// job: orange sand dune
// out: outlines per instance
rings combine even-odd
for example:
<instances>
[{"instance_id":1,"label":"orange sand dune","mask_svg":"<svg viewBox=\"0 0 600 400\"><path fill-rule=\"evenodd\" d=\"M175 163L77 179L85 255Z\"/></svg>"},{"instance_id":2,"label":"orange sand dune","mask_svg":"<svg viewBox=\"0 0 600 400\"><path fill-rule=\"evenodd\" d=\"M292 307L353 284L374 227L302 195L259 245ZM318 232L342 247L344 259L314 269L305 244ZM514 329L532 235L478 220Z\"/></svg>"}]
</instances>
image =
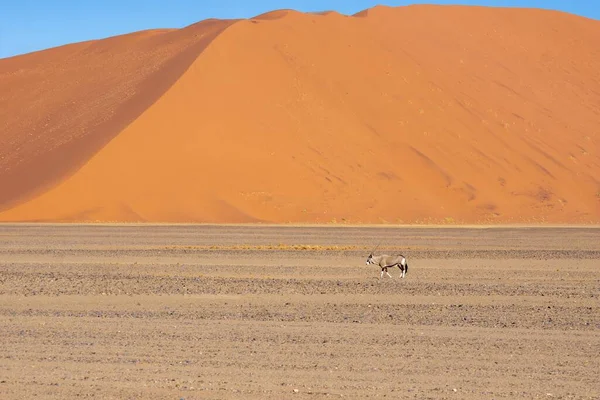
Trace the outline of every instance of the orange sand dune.
<instances>
[{"instance_id":1,"label":"orange sand dune","mask_svg":"<svg viewBox=\"0 0 600 400\"><path fill-rule=\"evenodd\" d=\"M92 155L105 145L160 97L183 73L213 38L233 21L205 21L179 31L169 30L144 31L98 41L85 42L7 59L0 60L0 174L0 210L43 192L86 163Z\"/></svg>"},{"instance_id":2,"label":"orange sand dune","mask_svg":"<svg viewBox=\"0 0 600 400\"><path fill-rule=\"evenodd\" d=\"M563 13L539 10L444 6L413 6L396 8L376 7L350 17L334 13L317 14L283 10L240 21L207 21L181 30L145 32L0 60L0 141L1 221L311 222L398 223L430 222L499 223L523 222L600 223L600 52L600 22Z\"/></svg>"}]
</instances>

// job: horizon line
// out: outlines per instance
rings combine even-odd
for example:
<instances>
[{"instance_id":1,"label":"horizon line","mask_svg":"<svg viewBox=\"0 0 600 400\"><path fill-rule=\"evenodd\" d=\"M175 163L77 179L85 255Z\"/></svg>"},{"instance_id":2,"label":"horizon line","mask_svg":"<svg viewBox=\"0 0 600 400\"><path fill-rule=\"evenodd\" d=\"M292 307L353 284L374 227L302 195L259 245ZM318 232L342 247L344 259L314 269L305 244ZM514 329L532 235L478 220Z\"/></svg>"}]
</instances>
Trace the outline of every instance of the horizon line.
<instances>
[{"instance_id":1,"label":"horizon line","mask_svg":"<svg viewBox=\"0 0 600 400\"><path fill-rule=\"evenodd\" d=\"M134 30L68 42L35 50L0 57L0 62L13 58L42 52L72 45L94 42L125 36L137 33L159 30L181 30L200 23L213 20L220 21L235 21L235 22L252 20L268 14L284 11L293 12L305 15L314 15L320 17L327 17L327 13L334 13L344 17L353 18L365 18L357 15L378 8L388 8L393 9L415 7L453 8L457 7L468 8L487 8L521 10L535 10L565 14L600 22L600 19L595 18L571 12L553 8L532 7L522 6L509 6L487 5L459 4L412 3L412 4L393 6L379 4L363 9L351 14L347 14L334 9L307 11L303 11L293 8L281 8L268 11L248 17L234 18L207 17L179 27L156 27Z\"/></svg>"}]
</instances>

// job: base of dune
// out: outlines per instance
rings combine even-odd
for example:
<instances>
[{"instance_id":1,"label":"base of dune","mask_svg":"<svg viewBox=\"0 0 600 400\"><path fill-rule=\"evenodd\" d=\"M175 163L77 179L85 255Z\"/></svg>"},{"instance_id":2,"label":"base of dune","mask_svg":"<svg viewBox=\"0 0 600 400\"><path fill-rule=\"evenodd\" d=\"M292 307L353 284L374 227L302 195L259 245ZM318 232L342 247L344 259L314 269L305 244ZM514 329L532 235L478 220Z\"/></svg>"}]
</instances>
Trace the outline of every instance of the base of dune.
<instances>
[{"instance_id":1,"label":"base of dune","mask_svg":"<svg viewBox=\"0 0 600 400\"><path fill-rule=\"evenodd\" d=\"M406 217L400 218L388 217L360 218L349 216L330 217L327 212L323 212L321 216L317 216L294 219L290 218L275 219L259 218L239 214L235 216L222 218L210 217L193 219L179 218L154 218L144 219L134 217L135 213L110 213L104 216L100 214L85 216L86 212L72 216L64 215L41 217L37 215L28 217L8 213L0 214L0 223L45 224L70 224L149 225L208 225L241 226L246 225L275 226L279 225L292 226L343 226L354 227L361 226L365 227L404 226L419 226L437 228L452 226L492 228L493 227L521 227L536 226L557 227L600 226L600 219L581 217L566 218L560 215L551 217L537 216L506 218L495 217L458 219L451 217Z\"/></svg>"},{"instance_id":2,"label":"base of dune","mask_svg":"<svg viewBox=\"0 0 600 400\"><path fill-rule=\"evenodd\" d=\"M600 54L591 38L600 36L600 22L548 10L445 6L410 6L406 7L376 7L350 17L333 12L315 14L282 10L247 19L227 21L209 20L181 29L140 32L102 40L70 45L0 61L0 161L0 222L252 223L267 224L600 224Z\"/></svg>"}]
</instances>

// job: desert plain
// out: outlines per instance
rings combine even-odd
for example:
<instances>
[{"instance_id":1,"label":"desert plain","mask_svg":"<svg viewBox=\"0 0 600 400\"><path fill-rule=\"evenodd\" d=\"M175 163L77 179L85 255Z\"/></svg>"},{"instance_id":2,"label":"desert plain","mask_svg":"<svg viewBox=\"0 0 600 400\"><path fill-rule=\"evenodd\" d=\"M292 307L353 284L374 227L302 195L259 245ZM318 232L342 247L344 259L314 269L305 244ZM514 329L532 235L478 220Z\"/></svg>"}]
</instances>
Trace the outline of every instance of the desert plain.
<instances>
[{"instance_id":1,"label":"desert plain","mask_svg":"<svg viewBox=\"0 0 600 400\"><path fill-rule=\"evenodd\" d=\"M307 399L322 398L469 399L597 399L600 395L600 267L599 227L476 227L324 226L49 224L1 224L0 233L0 399L46 398L159 399ZM378 268L365 265L366 256L379 243L378 252L402 252L409 260L408 275L400 280L398 269L391 271L393 278L379 279Z\"/></svg>"}]
</instances>

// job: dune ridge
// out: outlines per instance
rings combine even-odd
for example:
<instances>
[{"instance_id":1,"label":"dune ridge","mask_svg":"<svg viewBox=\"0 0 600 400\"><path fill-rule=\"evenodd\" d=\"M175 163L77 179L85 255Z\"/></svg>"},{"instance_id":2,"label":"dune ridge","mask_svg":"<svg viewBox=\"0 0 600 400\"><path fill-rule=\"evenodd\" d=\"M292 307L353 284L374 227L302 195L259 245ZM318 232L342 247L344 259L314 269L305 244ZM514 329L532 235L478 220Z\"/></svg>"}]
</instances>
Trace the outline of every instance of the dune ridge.
<instances>
[{"instance_id":1,"label":"dune ridge","mask_svg":"<svg viewBox=\"0 0 600 400\"><path fill-rule=\"evenodd\" d=\"M542 10L453 6L378 7L350 16L333 13L304 13L283 9L248 19L229 21L208 20L184 29L140 33L94 42L105 51L89 64L115 58L119 48L137 45L155 57L132 57L138 64L114 63L134 71L153 62L155 74L170 74L153 96L128 96L131 111L126 117L107 117L108 130L99 125L77 143L89 143L86 151L57 150L54 163L40 163L44 155L35 152L39 139L22 142L23 135L33 130L23 122L34 111L44 123L45 104L54 102L58 122L44 137L54 148L80 131L64 129L70 110L50 95L61 80L51 80L39 103L15 116L3 102L5 123L0 139L14 145L0 154L0 184L8 188L0 198L0 221L241 222L456 223L600 223L600 159L597 128L600 122L600 55L594 45L600 37L599 22L564 13ZM50 68L52 57L76 57L91 44L77 44L0 62L0 87L17 84L4 72L39 65ZM111 70L94 75L97 89L77 98L89 114L109 116L122 102L98 102ZM159 79L149 73L132 84L128 74L119 75L125 87L153 87ZM89 125L91 119L84 115L73 126ZM34 96L33 89L23 90L22 98Z\"/></svg>"},{"instance_id":2,"label":"dune ridge","mask_svg":"<svg viewBox=\"0 0 600 400\"><path fill-rule=\"evenodd\" d=\"M33 53L0 61L0 122L0 139L3 145L0 151L0 210L36 196L72 174L125 127L142 113L173 84L204 48L224 29L234 21L207 20L180 30L161 30L145 31L94 41L89 41Z\"/></svg>"}]
</instances>

